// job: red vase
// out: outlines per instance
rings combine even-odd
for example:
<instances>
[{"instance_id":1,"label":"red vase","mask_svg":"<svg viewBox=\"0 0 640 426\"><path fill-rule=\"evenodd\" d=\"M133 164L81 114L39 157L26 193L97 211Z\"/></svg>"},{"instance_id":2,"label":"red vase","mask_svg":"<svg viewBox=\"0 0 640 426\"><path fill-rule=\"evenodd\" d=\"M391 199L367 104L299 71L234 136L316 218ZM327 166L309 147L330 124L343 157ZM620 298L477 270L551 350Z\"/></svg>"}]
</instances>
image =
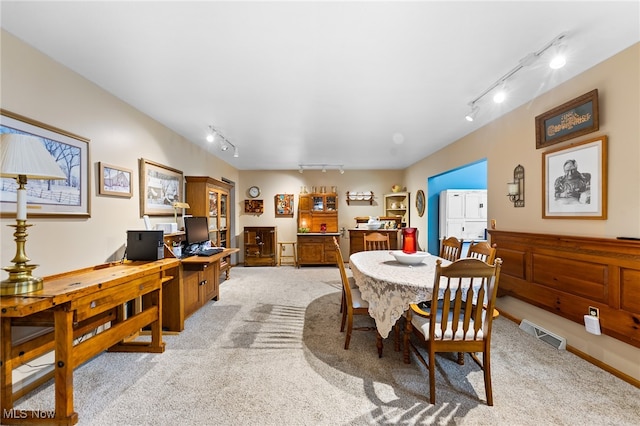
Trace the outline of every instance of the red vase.
<instances>
[{"instance_id":1,"label":"red vase","mask_svg":"<svg viewBox=\"0 0 640 426\"><path fill-rule=\"evenodd\" d=\"M409 254L416 253L417 249L416 238L416 234L417 228L402 228L403 241L403 245L402 252Z\"/></svg>"}]
</instances>

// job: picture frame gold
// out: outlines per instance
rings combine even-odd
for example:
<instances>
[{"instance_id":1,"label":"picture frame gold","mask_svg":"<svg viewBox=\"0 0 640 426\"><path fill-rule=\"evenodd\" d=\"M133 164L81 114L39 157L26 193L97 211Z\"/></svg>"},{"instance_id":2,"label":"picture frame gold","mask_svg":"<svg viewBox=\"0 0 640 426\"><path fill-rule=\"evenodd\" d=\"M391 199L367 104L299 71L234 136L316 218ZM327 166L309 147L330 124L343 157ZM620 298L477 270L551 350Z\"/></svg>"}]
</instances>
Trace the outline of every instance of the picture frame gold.
<instances>
[{"instance_id":1,"label":"picture frame gold","mask_svg":"<svg viewBox=\"0 0 640 426\"><path fill-rule=\"evenodd\" d=\"M183 198L183 172L179 170L142 158L140 160L140 195L141 217L145 215L154 216L174 216L173 202L181 202Z\"/></svg>"},{"instance_id":2,"label":"picture frame gold","mask_svg":"<svg viewBox=\"0 0 640 426\"><path fill-rule=\"evenodd\" d=\"M549 111L535 117L536 137L536 149L538 149L552 145L599 130L599 113L598 90L594 89Z\"/></svg>"},{"instance_id":3,"label":"picture frame gold","mask_svg":"<svg viewBox=\"0 0 640 426\"><path fill-rule=\"evenodd\" d=\"M0 133L17 133L35 136L41 139L43 144L56 160L68 178L64 180L28 180L27 187L28 217L62 217L85 218L90 217L90 180L89 139L27 117L0 108ZM15 179L7 178L0 178L2 194L0 198L0 217L16 217L16 184Z\"/></svg>"},{"instance_id":4,"label":"picture frame gold","mask_svg":"<svg viewBox=\"0 0 640 426\"><path fill-rule=\"evenodd\" d=\"M607 219L607 136L603 136L588 140L542 153L542 180L543 188L542 217L546 219Z\"/></svg>"},{"instance_id":5,"label":"picture frame gold","mask_svg":"<svg viewBox=\"0 0 640 426\"><path fill-rule=\"evenodd\" d=\"M133 171L129 169L100 162L98 164L98 173L99 179L98 194L103 195L131 198L133 195Z\"/></svg>"}]
</instances>

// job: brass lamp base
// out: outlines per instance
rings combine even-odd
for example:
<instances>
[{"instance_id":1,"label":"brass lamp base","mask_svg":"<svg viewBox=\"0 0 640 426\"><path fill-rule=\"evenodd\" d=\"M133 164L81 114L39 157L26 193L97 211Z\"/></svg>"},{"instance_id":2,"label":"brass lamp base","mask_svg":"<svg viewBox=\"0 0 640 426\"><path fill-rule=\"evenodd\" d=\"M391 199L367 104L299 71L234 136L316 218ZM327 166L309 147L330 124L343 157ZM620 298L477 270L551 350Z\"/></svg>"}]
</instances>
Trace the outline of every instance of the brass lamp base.
<instances>
[{"instance_id":1,"label":"brass lamp base","mask_svg":"<svg viewBox=\"0 0 640 426\"><path fill-rule=\"evenodd\" d=\"M43 286L43 279L39 277L35 277L31 275L33 268L34 270L38 265L21 265L2 268L9 272L9 278L0 282L0 295L17 295L42 290Z\"/></svg>"},{"instance_id":2,"label":"brass lamp base","mask_svg":"<svg viewBox=\"0 0 640 426\"><path fill-rule=\"evenodd\" d=\"M26 220L17 219L15 225L7 225L16 229L14 234L16 245L16 253L12 261L14 265L2 268L9 273L9 278L0 282L0 295L17 295L42 290L43 286L43 279L41 278L32 276L32 272L38 265L27 263L31 260L26 256L25 250L25 246L27 234L26 229L32 225L26 223Z\"/></svg>"}]
</instances>

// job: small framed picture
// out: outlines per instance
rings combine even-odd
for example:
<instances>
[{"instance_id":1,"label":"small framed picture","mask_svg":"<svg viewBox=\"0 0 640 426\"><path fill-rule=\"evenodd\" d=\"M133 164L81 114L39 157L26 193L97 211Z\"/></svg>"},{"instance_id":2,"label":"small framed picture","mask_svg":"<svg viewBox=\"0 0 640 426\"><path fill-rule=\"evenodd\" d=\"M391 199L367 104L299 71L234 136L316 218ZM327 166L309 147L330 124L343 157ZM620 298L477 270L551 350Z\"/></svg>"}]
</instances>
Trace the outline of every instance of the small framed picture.
<instances>
[{"instance_id":1,"label":"small framed picture","mask_svg":"<svg viewBox=\"0 0 640 426\"><path fill-rule=\"evenodd\" d=\"M131 198L133 194L132 186L133 176L132 170L99 162L99 184L98 193L101 195L106 195Z\"/></svg>"},{"instance_id":2,"label":"small framed picture","mask_svg":"<svg viewBox=\"0 0 640 426\"><path fill-rule=\"evenodd\" d=\"M264 204L263 200L256 200L254 199L250 200L246 199L245 202L245 207L244 212L250 214L262 214L264 210Z\"/></svg>"},{"instance_id":3,"label":"small framed picture","mask_svg":"<svg viewBox=\"0 0 640 426\"><path fill-rule=\"evenodd\" d=\"M607 137L603 136L598 138L589 140L558 149L542 153L543 175L543 218L572 219L607 219Z\"/></svg>"},{"instance_id":4,"label":"small framed picture","mask_svg":"<svg viewBox=\"0 0 640 426\"><path fill-rule=\"evenodd\" d=\"M275 217L293 217L294 211L294 194L277 194L275 197Z\"/></svg>"}]
</instances>

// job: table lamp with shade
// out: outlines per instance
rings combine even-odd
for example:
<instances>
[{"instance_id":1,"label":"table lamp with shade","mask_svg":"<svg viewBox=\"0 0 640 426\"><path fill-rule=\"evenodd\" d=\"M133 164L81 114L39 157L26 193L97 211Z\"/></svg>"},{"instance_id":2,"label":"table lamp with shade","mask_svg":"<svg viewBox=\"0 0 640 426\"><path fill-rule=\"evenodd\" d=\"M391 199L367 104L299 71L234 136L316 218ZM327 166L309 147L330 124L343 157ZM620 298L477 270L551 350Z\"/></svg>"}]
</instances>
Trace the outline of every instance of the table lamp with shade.
<instances>
[{"instance_id":1,"label":"table lamp with shade","mask_svg":"<svg viewBox=\"0 0 640 426\"><path fill-rule=\"evenodd\" d=\"M0 282L0 295L16 295L41 290L43 286L43 279L33 276L32 272L38 265L27 263L31 260L26 256L25 247L28 226L26 222L27 216L27 179L48 180L65 180L66 176L51 154L45 148L40 138L31 135L14 133L5 133L0 136L0 177L7 178L13 178L17 181L16 202L16 224L11 226L17 229L14 234L16 245L16 253L12 261L15 265L2 268L9 273L9 278Z\"/></svg>"}]
</instances>

